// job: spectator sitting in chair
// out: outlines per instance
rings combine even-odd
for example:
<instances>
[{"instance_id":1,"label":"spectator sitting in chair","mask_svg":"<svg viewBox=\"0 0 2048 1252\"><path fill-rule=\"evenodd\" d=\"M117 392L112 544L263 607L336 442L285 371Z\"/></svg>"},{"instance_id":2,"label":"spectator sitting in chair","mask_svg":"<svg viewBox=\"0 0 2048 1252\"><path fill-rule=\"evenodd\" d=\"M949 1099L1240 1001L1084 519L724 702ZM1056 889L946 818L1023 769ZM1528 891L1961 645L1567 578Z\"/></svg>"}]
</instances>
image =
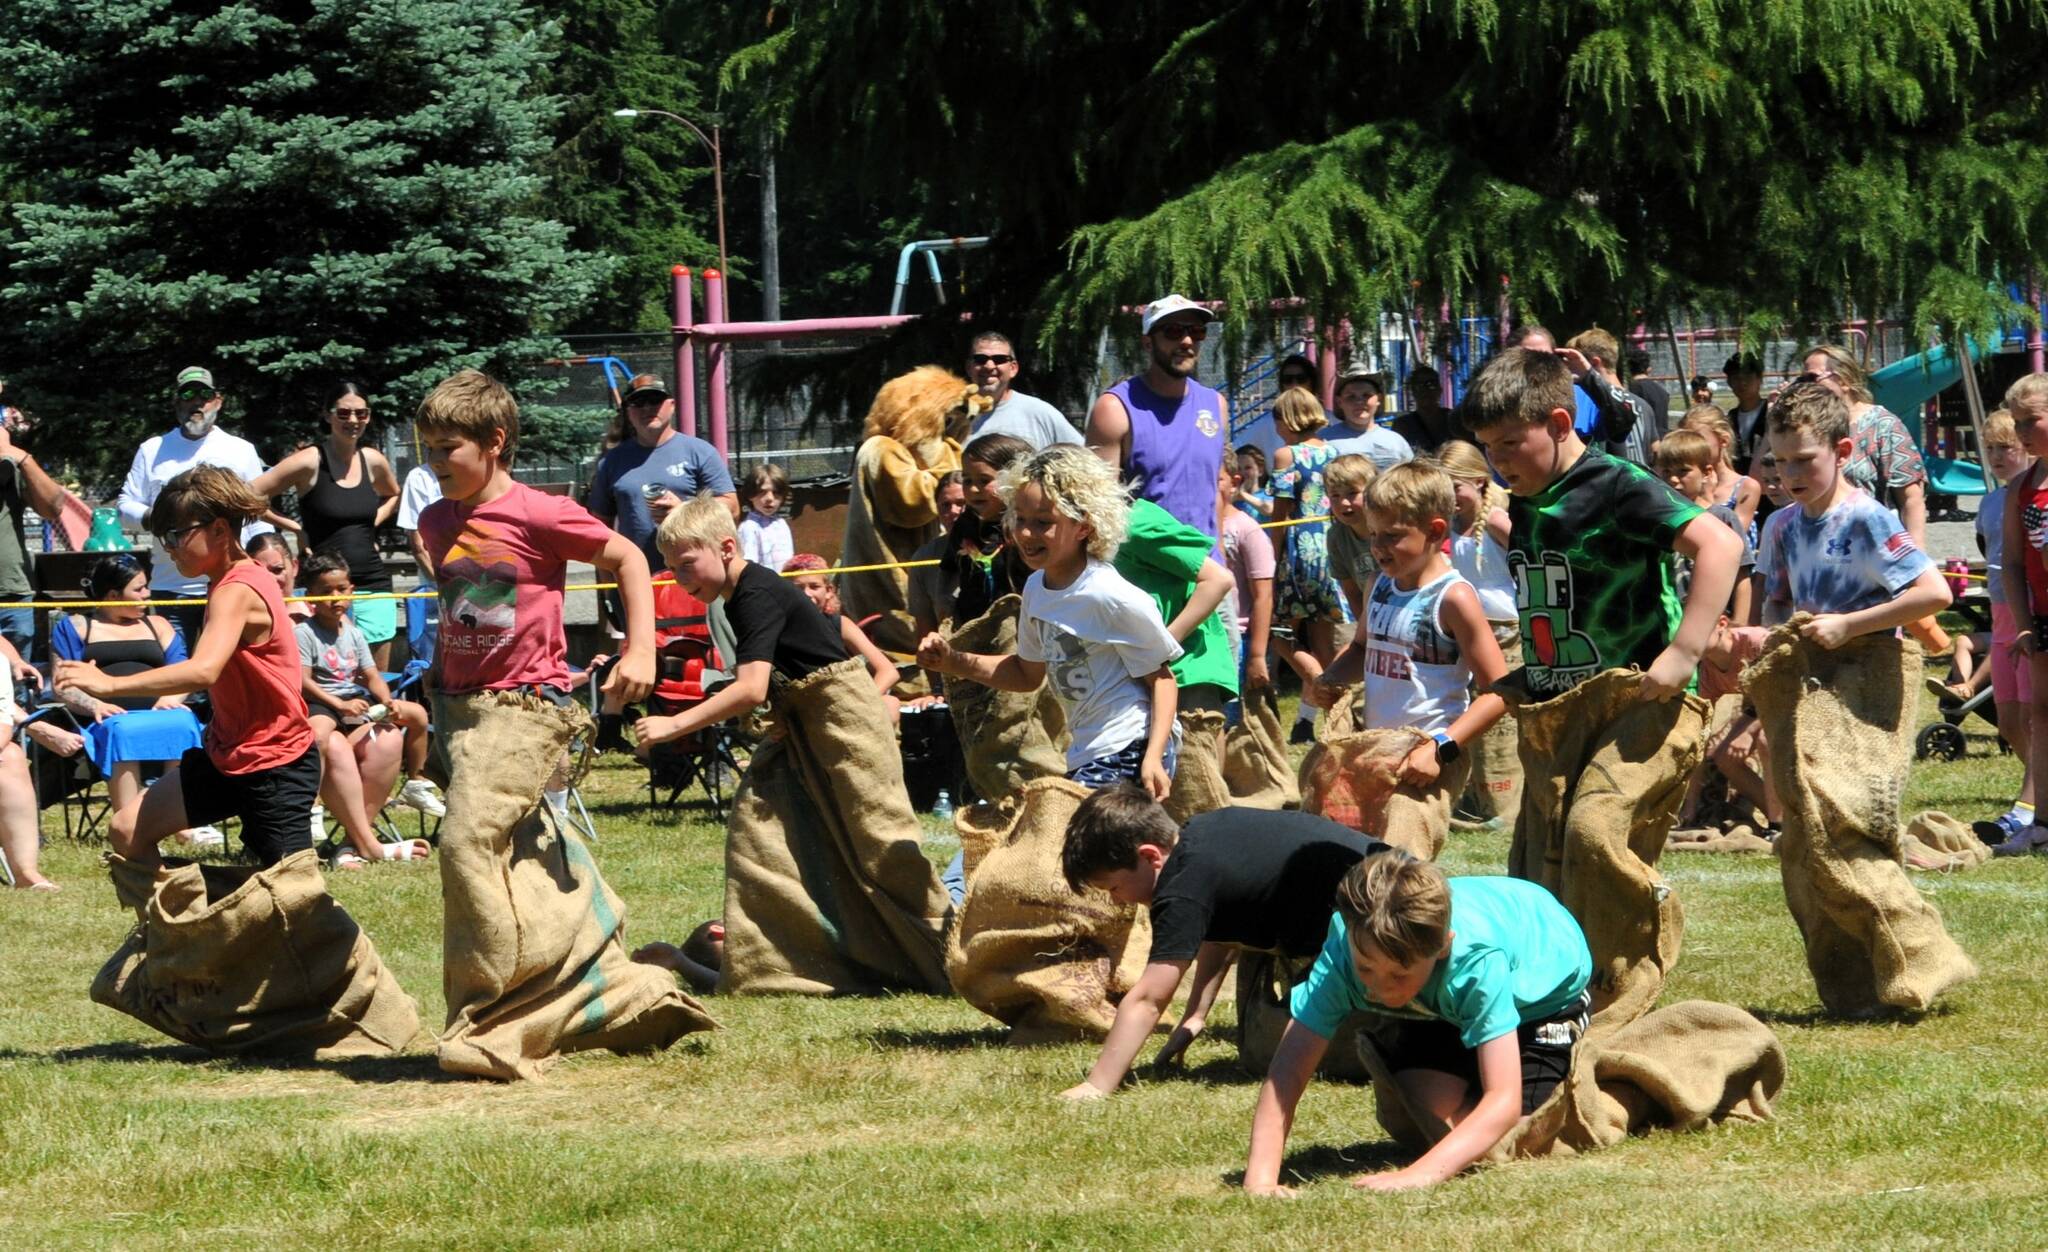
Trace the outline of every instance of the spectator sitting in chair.
<instances>
[{"instance_id":1,"label":"spectator sitting in chair","mask_svg":"<svg viewBox=\"0 0 2048 1252\"><path fill-rule=\"evenodd\" d=\"M329 771L322 789L323 799L340 814L355 854L336 861L344 868L357 868L367 861L423 859L430 853L424 839L382 844L370 824L387 803L402 760L407 777L398 802L429 816L441 817L446 811L440 794L423 773L428 749L428 717L422 705L392 697L363 632L348 616L352 586L346 562L338 556L317 553L302 564L309 597L340 597L312 602L310 618L294 628L304 675L302 686L316 736L321 740ZM345 746L338 752L330 743L339 737Z\"/></svg>"},{"instance_id":2,"label":"spectator sitting in chair","mask_svg":"<svg viewBox=\"0 0 2048 1252\"><path fill-rule=\"evenodd\" d=\"M105 602L88 613L62 614L52 622L50 651L56 659L93 661L105 673L119 676L147 671L187 660L185 643L167 619L148 613L150 590L146 571L134 556L122 554L108 556L93 565L83 586L88 601ZM106 771L111 810L121 812L141 794L144 766L174 764L185 747L199 746L199 724L185 707L186 695L106 701L74 691L63 698L64 705L82 723L98 723L138 710L180 710L186 726L158 727L170 734L170 751L162 758L119 759L126 752L109 752L115 759ZM84 738L50 722L32 724L29 733L61 756L72 757L85 748ZM197 847L219 846L225 841L219 830L207 824L187 831L181 837ZM109 728L109 736L124 728Z\"/></svg>"}]
</instances>

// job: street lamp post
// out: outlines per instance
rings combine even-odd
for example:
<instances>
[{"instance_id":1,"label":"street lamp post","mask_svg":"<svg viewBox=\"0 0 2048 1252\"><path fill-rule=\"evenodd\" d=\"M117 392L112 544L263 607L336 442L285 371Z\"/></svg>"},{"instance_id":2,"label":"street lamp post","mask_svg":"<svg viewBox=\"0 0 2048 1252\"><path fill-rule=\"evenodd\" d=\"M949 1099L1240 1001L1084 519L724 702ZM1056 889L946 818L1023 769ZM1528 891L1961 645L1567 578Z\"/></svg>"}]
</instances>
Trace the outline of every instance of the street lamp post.
<instances>
[{"instance_id":1,"label":"street lamp post","mask_svg":"<svg viewBox=\"0 0 2048 1252\"><path fill-rule=\"evenodd\" d=\"M705 147L711 156L714 174L714 190L717 224L720 273L730 272L727 263L726 228L722 178L722 158L719 126L715 121L709 134L695 123L675 113L660 110L625 108L614 109L613 116L624 119L647 115L663 117L684 125Z\"/></svg>"}]
</instances>

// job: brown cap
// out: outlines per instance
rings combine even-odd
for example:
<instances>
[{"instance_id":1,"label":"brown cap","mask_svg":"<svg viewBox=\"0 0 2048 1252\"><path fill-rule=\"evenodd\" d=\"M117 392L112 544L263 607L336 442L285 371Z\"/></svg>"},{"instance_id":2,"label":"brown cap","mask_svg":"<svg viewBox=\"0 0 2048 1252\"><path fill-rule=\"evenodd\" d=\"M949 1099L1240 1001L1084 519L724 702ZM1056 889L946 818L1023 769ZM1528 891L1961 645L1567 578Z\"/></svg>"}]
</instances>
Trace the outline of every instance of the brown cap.
<instances>
[{"instance_id":1,"label":"brown cap","mask_svg":"<svg viewBox=\"0 0 2048 1252\"><path fill-rule=\"evenodd\" d=\"M665 399L669 398L670 394L663 380L654 374L640 374L631 379L622 396L622 403L629 403L642 395L650 395Z\"/></svg>"}]
</instances>

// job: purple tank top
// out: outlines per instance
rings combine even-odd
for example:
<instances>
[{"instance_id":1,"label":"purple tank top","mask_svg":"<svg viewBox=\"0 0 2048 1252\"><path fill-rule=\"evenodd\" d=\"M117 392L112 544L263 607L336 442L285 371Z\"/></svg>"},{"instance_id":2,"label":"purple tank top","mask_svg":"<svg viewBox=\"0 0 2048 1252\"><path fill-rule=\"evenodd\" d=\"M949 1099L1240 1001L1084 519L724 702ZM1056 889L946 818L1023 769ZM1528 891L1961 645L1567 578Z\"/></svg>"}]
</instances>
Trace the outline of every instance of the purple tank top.
<instances>
[{"instance_id":1,"label":"purple tank top","mask_svg":"<svg viewBox=\"0 0 2048 1252\"><path fill-rule=\"evenodd\" d=\"M1155 503L1184 524L1216 538L1218 477L1226 450L1225 409L1221 394L1189 378L1184 396L1173 398L1156 395L1139 376L1130 376L1112 386L1107 393L1116 396L1129 414L1130 448L1126 479L1133 484L1138 497Z\"/></svg>"}]
</instances>

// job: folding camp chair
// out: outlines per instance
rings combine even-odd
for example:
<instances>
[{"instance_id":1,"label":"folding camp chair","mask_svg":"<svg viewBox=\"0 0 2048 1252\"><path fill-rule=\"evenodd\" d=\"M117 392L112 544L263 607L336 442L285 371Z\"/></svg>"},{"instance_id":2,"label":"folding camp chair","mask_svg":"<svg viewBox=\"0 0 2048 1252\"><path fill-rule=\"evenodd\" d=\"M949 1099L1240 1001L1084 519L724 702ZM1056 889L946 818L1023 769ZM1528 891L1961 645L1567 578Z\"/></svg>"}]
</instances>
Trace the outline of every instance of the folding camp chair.
<instances>
[{"instance_id":1,"label":"folding camp chair","mask_svg":"<svg viewBox=\"0 0 2048 1252\"><path fill-rule=\"evenodd\" d=\"M648 701L650 713L671 717L686 712L732 679L714 642L709 606L670 581L655 584L657 679ZM725 821L727 795L743 771L737 756L743 743L731 726L719 723L672 742L651 746L647 751L649 805L672 814L679 809L683 793L699 785L709 800L716 820Z\"/></svg>"}]
</instances>

